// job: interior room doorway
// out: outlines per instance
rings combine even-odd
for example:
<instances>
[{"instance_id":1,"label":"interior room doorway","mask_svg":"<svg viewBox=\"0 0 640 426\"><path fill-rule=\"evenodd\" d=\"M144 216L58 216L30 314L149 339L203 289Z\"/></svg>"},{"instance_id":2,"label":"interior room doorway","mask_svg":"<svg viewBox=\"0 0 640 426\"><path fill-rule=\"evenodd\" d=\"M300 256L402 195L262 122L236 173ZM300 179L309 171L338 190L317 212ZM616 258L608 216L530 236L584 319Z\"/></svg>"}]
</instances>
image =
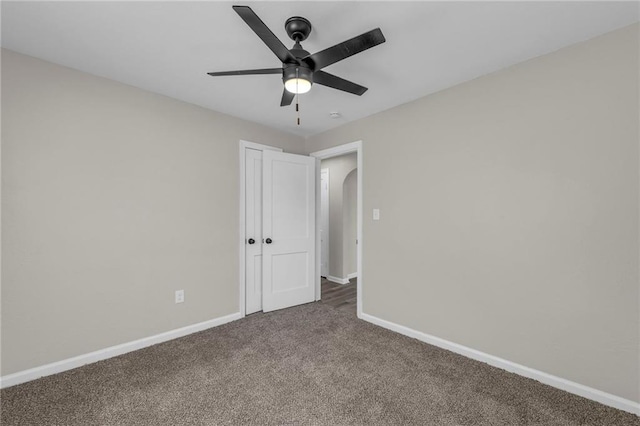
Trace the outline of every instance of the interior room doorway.
<instances>
[{"instance_id":1,"label":"interior room doorway","mask_svg":"<svg viewBox=\"0 0 640 426\"><path fill-rule=\"evenodd\" d=\"M321 161L320 231L321 249L321 276L336 284L347 284L349 279L357 277L356 253L357 235L357 153L351 153L326 159Z\"/></svg>"},{"instance_id":2,"label":"interior room doorway","mask_svg":"<svg viewBox=\"0 0 640 426\"><path fill-rule=\"evenodd\" d=\"M358 141L309 154L320 160L318 175L319 188L318 195L318 216L317 251L319 255L317 261L317 299L341 309L353 309L359 318L362 311L362 161L362 142Z\"/></svg>"},{"instance_id":3,"label":"interior room doorway","mask_svg":"<svg viewBox=\"0 0 640 426\"><path fill-rule=\"evenodd\" d=\"M357 294L357 267L356 263L357 255L356 251L357 243L357 153L353 152L325 159L320 162L320 225L321 298L322 302L339 309L356 314Z\"/></svg>"}]
</instances>

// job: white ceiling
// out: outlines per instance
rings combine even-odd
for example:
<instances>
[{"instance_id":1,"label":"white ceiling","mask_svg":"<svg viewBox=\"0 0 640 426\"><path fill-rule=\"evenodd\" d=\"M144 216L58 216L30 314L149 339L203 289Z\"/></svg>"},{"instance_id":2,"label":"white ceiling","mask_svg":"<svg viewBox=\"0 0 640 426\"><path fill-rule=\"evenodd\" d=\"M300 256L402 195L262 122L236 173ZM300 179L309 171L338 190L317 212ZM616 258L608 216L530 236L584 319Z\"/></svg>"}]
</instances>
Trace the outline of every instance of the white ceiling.
<instances>
[{"instance_id":1,"label":"white ceiling","mask_svg":"<svg viewBox=\"0 0 640 426\"><path fill-rule=\"evenodd\" d=\"M2 47L26 54L303 136L309 136L483 75L638 21L638 2L250 2L2 2ZM289 48L293 44L284 31L284 20L296 14L312 21L313 31L302 47L313 53L379 26L387 39L386 43L326 68L329 72L368 87L369 91L360 97L319 86L300 96L301 126L296 126L295 106L280 108L279 103L283 87L278 75L210 77L205 72L243 69L280 67L279 61L231 8L232 4L248 4ZM329 118L330 111L340 111L342 119Z\"/></svg>"}]
</instances>

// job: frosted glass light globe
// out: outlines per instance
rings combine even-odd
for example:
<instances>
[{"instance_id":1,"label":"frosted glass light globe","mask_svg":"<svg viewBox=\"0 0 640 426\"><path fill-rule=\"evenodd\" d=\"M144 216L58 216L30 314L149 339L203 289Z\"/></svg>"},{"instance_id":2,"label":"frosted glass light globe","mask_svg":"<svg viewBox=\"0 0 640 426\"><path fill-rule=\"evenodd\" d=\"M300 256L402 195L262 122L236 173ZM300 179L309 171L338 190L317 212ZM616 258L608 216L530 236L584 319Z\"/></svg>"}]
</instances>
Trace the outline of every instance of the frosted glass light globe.
<instances>
[{"instance_id":1,"label":"frosted glass light globe","mask_svg":"<svg viewBox=\"0 0 640 426\"><path fill-rule=\"evenodd\" d=\"M311 89L311 82L305 79L299 78L292 78L284 82L285 89L291 93L297 94L301 94L306 93Z\"/></svg>"}]
</instances>

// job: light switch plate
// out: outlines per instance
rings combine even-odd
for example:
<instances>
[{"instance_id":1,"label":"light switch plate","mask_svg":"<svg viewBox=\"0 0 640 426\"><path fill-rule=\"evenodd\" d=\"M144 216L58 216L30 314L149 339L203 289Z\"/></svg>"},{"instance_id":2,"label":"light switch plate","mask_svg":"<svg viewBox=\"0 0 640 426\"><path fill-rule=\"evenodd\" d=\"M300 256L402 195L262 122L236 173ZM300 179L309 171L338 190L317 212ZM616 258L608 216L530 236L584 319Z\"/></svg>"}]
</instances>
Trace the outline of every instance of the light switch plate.
<instances>
[{"instance_id":1,"label":"light switch plate","mask_svg":"<svg viewBox=\"0 0 640 426\"><path fill-rule=\"evenodd\" d=\"M373 220L379 220L380 218L380 210L378 209L373 209Z\"/></svg>"},{"instance_id":2,"label":"light switch plate","mask_svg":"<svg viewBox=\"0 0 640 426\"><path fill-rule=\"evenodd\" d=\"M179 290L175 291L175 303L183 303L184 301L184 290Z\"/></svg>"}]
</instances>

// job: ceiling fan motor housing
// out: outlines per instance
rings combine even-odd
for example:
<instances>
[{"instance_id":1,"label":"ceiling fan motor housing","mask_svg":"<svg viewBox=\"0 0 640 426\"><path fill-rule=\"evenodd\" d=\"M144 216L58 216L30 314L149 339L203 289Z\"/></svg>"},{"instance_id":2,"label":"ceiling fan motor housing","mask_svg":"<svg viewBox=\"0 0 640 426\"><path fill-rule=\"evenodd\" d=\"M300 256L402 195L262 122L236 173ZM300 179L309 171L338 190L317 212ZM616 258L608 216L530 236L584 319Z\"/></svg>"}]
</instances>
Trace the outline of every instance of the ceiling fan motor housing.
<instances>
[{"instance_id":1,"label":"ceiling fan motor housing","mask_svg":"<svg viewBox=\"0 0 640 426\"><path fill-rule=\"evenodd\" d=\"M284 64L283 73L283 83L291 79L298 78L304 79L313 84L313 71L308 67L303 64L300 65L296 64Z\"/></svg>"}]
</instances>

